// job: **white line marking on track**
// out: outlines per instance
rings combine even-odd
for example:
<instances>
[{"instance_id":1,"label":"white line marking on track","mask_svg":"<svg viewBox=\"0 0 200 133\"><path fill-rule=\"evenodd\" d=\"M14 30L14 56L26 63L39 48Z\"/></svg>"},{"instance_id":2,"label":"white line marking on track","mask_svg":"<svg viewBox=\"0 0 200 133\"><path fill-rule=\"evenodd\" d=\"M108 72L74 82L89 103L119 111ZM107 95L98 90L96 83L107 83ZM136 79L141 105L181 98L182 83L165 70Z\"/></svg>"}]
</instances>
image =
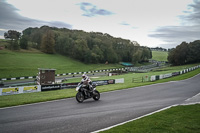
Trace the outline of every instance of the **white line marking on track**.
<instances>
[{"instance_id":1,"label":"white line marking on track","mask_svg":"<svg viewBox=\"0 0 200 133\"><path fill-rule=\"evenodd\" d=\"M185 100L186 101L188 101L198 96L200 96L200 93L199 93L194 96Z\"/></svg>"}]
</instances>

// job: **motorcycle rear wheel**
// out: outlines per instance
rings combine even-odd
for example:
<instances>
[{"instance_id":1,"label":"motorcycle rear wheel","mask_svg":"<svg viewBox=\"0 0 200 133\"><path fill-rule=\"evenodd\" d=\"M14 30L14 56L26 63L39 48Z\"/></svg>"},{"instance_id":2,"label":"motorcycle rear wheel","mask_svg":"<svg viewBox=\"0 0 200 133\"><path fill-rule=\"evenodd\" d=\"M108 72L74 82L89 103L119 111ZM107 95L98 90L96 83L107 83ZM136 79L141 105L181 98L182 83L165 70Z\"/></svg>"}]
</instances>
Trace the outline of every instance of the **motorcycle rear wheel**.
<instances>
[{"instance_id":1,"label":"motorcycle rear wheel","mask_svg":"<svg viewBox=\"0 0 200 133\"><path fill-rule=\"evenodd\" d=\"M93 98L96 102L97 101L100 99L100 93L96 90L95 89Z\"/></svg>"},{"instance_id":2,"label":"motorcycle rear wheel","mask_svg":"<svg viewBox=\"0 0 200 133\"><path fill-rule=\"evenodd\" d=\"M82 103L84 100L84 96L82 92L78 92L76 95L76 100L80 103Z\"/></svg>"}]
</instances>

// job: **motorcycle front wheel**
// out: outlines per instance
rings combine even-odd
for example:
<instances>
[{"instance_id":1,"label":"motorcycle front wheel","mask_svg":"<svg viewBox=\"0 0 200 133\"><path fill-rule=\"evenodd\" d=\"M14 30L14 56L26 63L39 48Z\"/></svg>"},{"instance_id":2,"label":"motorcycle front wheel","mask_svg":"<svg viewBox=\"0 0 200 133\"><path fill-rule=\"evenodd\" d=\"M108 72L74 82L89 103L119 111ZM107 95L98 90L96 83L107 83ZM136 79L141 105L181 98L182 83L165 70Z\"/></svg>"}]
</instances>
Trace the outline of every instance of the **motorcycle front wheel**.
<instances>
[{"instance_id":1,"label":"motorcycle front wheel","mask_svg":"<svg viewBox=\"0 0 200 133\"><path fill-rule=\"evenodd\" d=\"M84 100L84 96L82 92L78 92L76 95L76 100L80 103L82 103Z\"/></svg>"},{"instance_id":2,"label":"motorcycle front wheel","mask_svg":"<svg viewBox=\"0 0 200 133\"><path fill-rule=\"evenodd\" d=\"M100 94L96 89L94 92L93 99L96 101L100 99Z\"/></svg>"}]
</instances>

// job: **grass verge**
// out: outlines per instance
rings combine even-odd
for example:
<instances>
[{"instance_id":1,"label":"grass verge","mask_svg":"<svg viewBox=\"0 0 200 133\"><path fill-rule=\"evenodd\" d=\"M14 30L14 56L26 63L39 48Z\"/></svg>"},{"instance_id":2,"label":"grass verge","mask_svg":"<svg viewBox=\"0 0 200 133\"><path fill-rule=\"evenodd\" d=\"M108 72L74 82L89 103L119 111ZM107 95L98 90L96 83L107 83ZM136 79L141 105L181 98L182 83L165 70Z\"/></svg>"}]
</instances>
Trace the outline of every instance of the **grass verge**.
<instances>
[{"instance_id":1,"label":"grass verge","mask_svg":"<svg viewBox=\"0 0 200 133\"><path fill-rule=\"evenodd\" d=\"M179 106L168 109L140 119L125 124L120 126L115 127L109 130L101 132L102 133L199 133L200 129L200 104L195 105Z\"/></svg>"}]
</instances>

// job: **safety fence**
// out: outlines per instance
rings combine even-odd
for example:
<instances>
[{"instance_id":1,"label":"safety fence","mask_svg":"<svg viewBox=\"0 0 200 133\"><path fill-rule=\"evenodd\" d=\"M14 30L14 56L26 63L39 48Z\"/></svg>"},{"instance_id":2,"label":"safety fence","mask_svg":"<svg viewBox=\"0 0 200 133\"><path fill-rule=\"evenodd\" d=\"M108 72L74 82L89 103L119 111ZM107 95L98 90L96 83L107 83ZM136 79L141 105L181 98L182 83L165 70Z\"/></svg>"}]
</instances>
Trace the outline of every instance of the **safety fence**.
<instances>
[{"instance_id":1,"label":"safety fence","mask_svg":"<svg viewBox=\"0 0 200 133\"><path fill-rule=\"evenodd\" d=\"M124 71L128 68L117 68L113 69L110 69L98 70L83 72L79 72L67 73L59 74L55 74L55 76L59 77L60 76L65 76L70 75L74 76L72 75L85 74L96 73L105 72L116 71L120 70ZM15 80L30 79L34 79L38 76L24 76L26 77L22 77L8 78L0 78L0 81Z\"/></svg>"},{"instance_id":2,"label":"safety fence","mask_svg":"<svg viewBox=\"0 0 200 133\"><path fill-rule=\"evenodd\" d=\"M200 68L200 65L193 67L186 69L185 69L181 71L170 73L158 75L149 76L137 77L133 77L132 79L132 83L139 83L143 82L154 81L162 79L169 78L175 76L181 75L188 72L192 71L198 68Z\"/></svg>"},{"instance_id":3,"label":"safety fence","mask_svg":"<svg viewBox=\"0 0 200 133\"><path fill-rule=\"evenodd\" d=\"M186 69L182 70L183 71L176 72L165 74L158 75L154 75L150 77L150 81L154 81L167 78L174 76L182 75L183 74L194 70L200 68L200 65Z\"/></svg>"},{"instance_id":4,"label":"safety fence","mask_svg":"<svg viewBox=\"0 0 200 133\"><path fill-rule=\"evenodd\" d=\"M61 84L44 85L27 86L16 87L4 88L0 88L0 95L7 95L18 94L25 93L38 92L45 91L56 90L63 89L74 88L79 84L77 83L63 83ZM120 83L124 83L124 79L123 78L121 79L117 79L103 80L93 81L93 84L96 84L97 86L113 84Z\"/></svg>"}]
</instances>

